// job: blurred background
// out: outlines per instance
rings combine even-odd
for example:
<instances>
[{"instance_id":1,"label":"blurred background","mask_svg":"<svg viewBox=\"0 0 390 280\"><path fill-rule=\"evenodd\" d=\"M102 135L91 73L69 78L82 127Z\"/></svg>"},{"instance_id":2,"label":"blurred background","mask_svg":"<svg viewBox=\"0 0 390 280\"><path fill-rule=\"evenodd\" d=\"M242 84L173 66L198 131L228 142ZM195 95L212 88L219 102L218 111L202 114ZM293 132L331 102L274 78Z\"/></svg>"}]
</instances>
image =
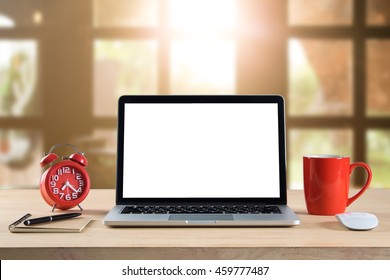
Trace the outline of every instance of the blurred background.
<instances>
[{"instance_id":1,"label":"blurred background","mask_svg":"<svg viewBox=\"0 0 390 280\"><path fill-rule=\"evenodd\" d=\"M287 124L288 183L290 189L302 189L302 155L319 153L351 155L352 161L367 161L374 171L372 187L390 189L390 0L119 0L0 0L0 189L17 188L37 188L42 171L38 161L56 143L72 143L85 153L89 161L88 171L91 177L93 188L114 188L116 159L116 105L118 96L126 94L282 94L286 100ZM358 170L353 179L354 185L360 185L364 179L364 172ZM69 155L73 150L55 151L62 155Z\"/></svg>"}]
</instances>

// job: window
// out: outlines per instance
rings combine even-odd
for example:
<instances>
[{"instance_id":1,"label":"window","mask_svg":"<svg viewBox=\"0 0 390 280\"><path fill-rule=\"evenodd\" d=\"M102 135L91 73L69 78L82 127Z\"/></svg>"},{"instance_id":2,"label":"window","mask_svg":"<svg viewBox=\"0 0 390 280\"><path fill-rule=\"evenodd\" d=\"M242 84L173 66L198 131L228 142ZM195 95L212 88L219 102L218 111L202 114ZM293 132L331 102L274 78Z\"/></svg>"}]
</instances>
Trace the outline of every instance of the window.
<instances>
[{"instance_id":1,"label":"window","mask_svg":"<svg viewBox=\"0 0 390 280\"><path fill-rule=\"evenodd\" d=\"M0 188L15 187L37 187L41 170L38 163L43 153L56 143L71 142L87 154L93 188L115 187L116 136L116 104L118 96L125 94L281 94L286 98L287 128L288 178L289 188L302 188L302 155L314 153L350 154L353 161L367 161L373 169L374 175L372 186L390 188L387 172L390 166L388 151L390 147L390 56L387 51L390 46L390 2L385 0L288 0L284 1L252 0L95 0L86 1L15 0L0 2ZM361 184L363 175L358 171L353 181L355 185ZM66 154L73 152L65 148L58 153Z\"/></svg>"},{"instance_id":2,"label":"window","mask_svg":"<svg viewBox=\"0 0 390 280\"><path fill-rule=\"evenodd\" d=\"M116 101L119 95L129 94L235 94L235 56L236 44L234 36L226 34L233 31L236 24L236 0L217 0L209 1L205 0L125 1L94 0L94 42L94 112L97 116L102 115L116 116ZM218 14L218 20L214 19Z\"/></svg>"},{"instance_id":3,"label":"window","mask_svg":"<svg viewBox=\"0 0 390 280\"><path fill-rule=\"evenodd\" d=\"M388 1L374 0L361 1L343 0L317 0L313 1L301 0L289 0L289 26L288 31L289 39L289 109L290 131L289 137L290 159L292 166L289 170L290 186L302 186L302 167L296 167L303 154L321 153L350 154L352 161L364 161L370 164L375 175L372 182L373 187L390 187L385 170L389 168L387 151L390 147L388 140L390 97L389 87L390 79L390 57L385 50L389 47L388 19L390 7ZM354 178L354 185L361 185L363 180L361 173Z\"/></svg>"},{"instance_id":4,"label":"window","mask_svg":"<svg viewBox=\"0 0 390 280\"><path fill-rule=\"evenodd\" d=\"M157 42L152 40L126 39L104 40L99 39L94 41L94 79L93 90L94 94L93 99L93 112L95 116L115 116L117 112L117 101L120 96L126 94L156 94L158 88L157 69Z\"/></svg>"},{"instance_id":5,"label":"window","mask_svg":"<svg viewBox=\"0 0 390 280\"><path fill-rule=\"evenodd\" d=\"M40 174L39 160L42 154L43 136L41 128L39 124L42 117L42 91L40 75L40 37L37 32L42 24L41 1L31 1L32 6L22 1L1 1L0 6L0 134L0 188L36 187Z\"/></svg>"},{"instance_id":6,"label":"window","mask_svg":"<svg viewBox=\"0 0 390 280\"><path fill-rule=\"evenodd\" d=\"M290 116L349 116L353 115L353 85L352 68L353 70L352 44L351 40L345 39L321 39L291 38L288 45L289 57L289 87L288 91L290 101L288 105Z\"/></svg>"}]
</instances>

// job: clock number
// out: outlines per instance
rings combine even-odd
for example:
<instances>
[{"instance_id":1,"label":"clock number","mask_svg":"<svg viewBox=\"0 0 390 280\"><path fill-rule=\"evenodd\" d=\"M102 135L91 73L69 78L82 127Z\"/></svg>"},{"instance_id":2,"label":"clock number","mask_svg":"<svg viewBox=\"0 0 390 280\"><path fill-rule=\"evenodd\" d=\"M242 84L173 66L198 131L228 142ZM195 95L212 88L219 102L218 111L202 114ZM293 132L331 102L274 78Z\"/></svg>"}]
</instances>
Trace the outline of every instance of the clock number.
<instances>
[{"instance_id":1,"label":"clock number","mask_svg":"<svg viewBox=\"0 0 390 280\"><path fill-rule=\"evenodd\" d=\"M82 177L80 173L76 173L76 180L78 180L78 185L79 187L83 187L84 185L84 180L83 182Z\"/></svg>"},{"instance_id":2,"label":"clock number","mask_svg":"<svg viewBox=\"0 0 390 280\"><path fill-rule=\"evenodd\" d=\"M53 188L53 193L55 194L59 194L59 192L58 188Z\"/></svg>"},{"instance_id":3,"label":"clock number","mask_svg":"<svg viewBox=\"0 0 390 280\"><path fill-rule=\"evenodd\" d=\"M59 179L59 176L57 175L52 175L52 181L56 181L56 183Z\"/></svg>"},{"instance_id":4,"label":"clock number","mask_svg":"<svg viewBox=\"0 0 390 280\"><path fill-rule=\"evenodd\" d=\"M77 194L78 193L72 193L72 199L76 199L78 197Z\"/></svg>"},{"instance_id":5,"label":"clock number","mask_svg":"<svg viewBox=\"0 0 390 280\"><path fill-rule=\"evenodd\" d=\"M57 170L57 175L62 176L60 175L66 174L70 174L71 172L70 167L63 167Z\"/></svg>"},{"instance_id":6,"label":"clock number","mask_svg":"<svg viewBox=\"0 0 390 280\"><path fill-rule=\"evenodd\" d=\"M82 192L82 188L80 186L77 190L77 194L79 191L81 193Z\"/></svg>"},{"instance_id":7,"label":"clock number","mask_svg":"<svg viewBox=\"0 0 390 280\"><path fill-rule=\"evenodd\" d=\"M60 193L60 198L61 200L64 196L64 193Z\"/></svg>"},{"instance_id":8,"label":"clock number","mask_svg":"<svg viewBox=\"0 0 390 280\"><path fill-rule=\"evenodd\" d=\"M70 199L71 201L71 195L70 194L66 194L65 196L65 200L69 201Z\"/></svg>"},{"instance_id":9,"label":"clock number","mask_svg":"<svg viewBox=\"0 0 390 280\"><path fill-rule=\"evenodd\" d=\"M52 188L56 186L56 182L55 181L52 181L51 180L50 185Z\"/></svg>"}]
</instances>

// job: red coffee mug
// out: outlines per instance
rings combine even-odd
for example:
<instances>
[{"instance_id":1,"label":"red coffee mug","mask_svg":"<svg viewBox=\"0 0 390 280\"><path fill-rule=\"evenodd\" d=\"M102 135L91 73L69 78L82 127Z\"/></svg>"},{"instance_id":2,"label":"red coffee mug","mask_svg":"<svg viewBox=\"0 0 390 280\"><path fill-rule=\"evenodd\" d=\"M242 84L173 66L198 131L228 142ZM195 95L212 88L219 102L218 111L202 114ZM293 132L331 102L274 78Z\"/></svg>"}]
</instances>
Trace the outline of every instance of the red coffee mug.
<instances>
[{"instance_id":1,"label":"red coffee mug","mask_svg":"<svg viewBox=\"0 0 390 280\"><path fill-rule=\"evenodd\" d=\"M309 214L320 215L333 215L345 212L347 206L348 206L361 196L368 187L372 178L372 172L369 166L362 162L350 164L350 157L335 155L311 155L303 157L304 187L305 198L307 209ZM349 198L350 175L356 167L362 167L366 170L368 175L366 182L360 191L356 194Z\"/></svg>"}]
</instances>

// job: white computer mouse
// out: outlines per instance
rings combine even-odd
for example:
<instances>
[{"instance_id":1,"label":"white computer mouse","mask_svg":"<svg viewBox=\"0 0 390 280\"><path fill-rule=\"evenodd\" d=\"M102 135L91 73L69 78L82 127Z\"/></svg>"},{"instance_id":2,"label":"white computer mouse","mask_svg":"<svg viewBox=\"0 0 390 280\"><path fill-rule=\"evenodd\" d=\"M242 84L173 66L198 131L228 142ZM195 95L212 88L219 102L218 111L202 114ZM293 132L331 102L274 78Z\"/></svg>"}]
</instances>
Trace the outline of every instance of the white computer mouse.
<instances>
[{"instance_id":1,"label":"white computer mouse","mask_svg":"<svg viewBox=\"0 0 390 280\"><path fill-rule=\"evenodd\" d=\"M373 214L362 212L344 212L346 213L337 214L336 216L337 220L349 229L352 230L370 230L378 226L378 221L377 217Z\"/></svg>"}]
</instances>

